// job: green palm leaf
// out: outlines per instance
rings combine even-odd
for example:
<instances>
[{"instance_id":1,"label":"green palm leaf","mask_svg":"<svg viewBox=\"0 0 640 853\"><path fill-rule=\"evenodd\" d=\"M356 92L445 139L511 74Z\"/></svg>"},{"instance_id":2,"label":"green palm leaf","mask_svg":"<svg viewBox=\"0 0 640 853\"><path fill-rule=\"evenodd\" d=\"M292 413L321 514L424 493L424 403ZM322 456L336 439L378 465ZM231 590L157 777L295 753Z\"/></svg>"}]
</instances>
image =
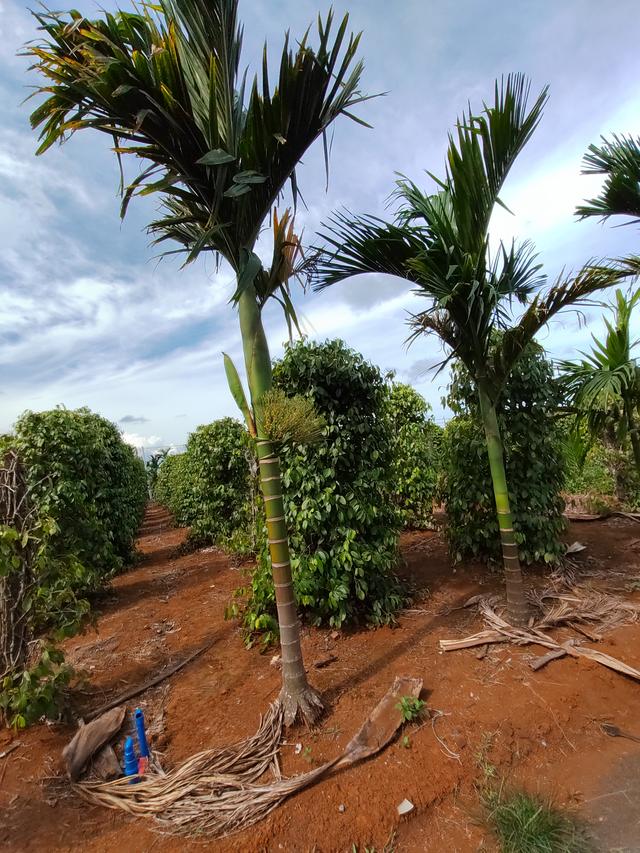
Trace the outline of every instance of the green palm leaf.
<instances>
[{"instance_id":1,"label":"green palm leaf","mask_svg":"<svg viewBox=\"0 0 640 853\"><path fill-rule=\"evenodd\" d=\"M581 218L596 216L606 219L611 216L618 215L630 216L636 220L640 219L640 138L614 135L611 142L602 136L602 145L591 145L584 159L583 174L604 174L605 178L602 190L599 196L589 200L577 208L576 213Z\"/></svg>"}]
</instances>

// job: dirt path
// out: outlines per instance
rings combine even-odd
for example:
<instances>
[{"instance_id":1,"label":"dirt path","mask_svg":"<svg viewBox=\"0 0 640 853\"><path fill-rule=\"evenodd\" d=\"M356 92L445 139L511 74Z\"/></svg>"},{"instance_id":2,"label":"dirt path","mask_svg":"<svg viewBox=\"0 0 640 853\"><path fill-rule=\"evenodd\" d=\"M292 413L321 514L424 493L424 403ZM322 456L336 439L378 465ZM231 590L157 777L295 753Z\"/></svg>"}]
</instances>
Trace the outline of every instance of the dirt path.
<instances>
[{"instance_id":1,"label":"dirt path","mask_svg":"<svg viewBox=\"0 0 640 853\"><path fill-rule=\"evenodd\" d=\"M0 762L0 846L15 851L191 851L314 851L324 853L382 848L393 839L394 850L449 853L494 849L478 820L480 812L474 785L489 766L511 781L554 796L558 804L574 807L594 824L601 850L640 851L638 784L640 744L603 736L598 725L604 718L639 734L640 685L586 661L561 660L534 674L527 663L539 650L495 646L479 661L474 649L446 654L438 651L438 638L466 636L479 627L474 615L464 610L438 615L476 592L500 590L499 578L472 564L452 569L440 534L424 531L403 536L404 574L416 588L416 601L395 628L341 632L313 629L304 630L303 650L314 682L331 708L320 726L311 732L301 728L289 734L282 750L285 773L298 773L339 753L398 673L423 677L428 707L444 712L436 723L408 729L408 746L400 739L380 755L293 798L261 824L232 838L204 843L165 838L153 832L152 825L77 801L60 781L60 754L73 729L61 724L36 727L17 736L23 744ZM259 715L277 695L280 674L257 648L246 652L236 623L224 620L224 609L244 573L213 548L173 558L184 537L161 507L151 506L137 545L143 556L135 568L115 580L94 629L65 643L68 660L90 676L86 692L77 695L77 710L85 713L209 641L213 646L174 677L140 697L156 749L163 750L167 766L211 745L222 745L255 731ZM581 557L582 570L608 569L607 586L628 590L629 578L639 573L640 526L620 518L588 525L575 525L571 535L589 546ZM632 625L611 633L599 647L640 668L640 626ZM417 806L411 816L399 820L395 807L406 797ZM13 732L0 733L0 753L14 739ZM337 659L324 669L312 665L330 654Z\"/></svg>"}]
</instances>

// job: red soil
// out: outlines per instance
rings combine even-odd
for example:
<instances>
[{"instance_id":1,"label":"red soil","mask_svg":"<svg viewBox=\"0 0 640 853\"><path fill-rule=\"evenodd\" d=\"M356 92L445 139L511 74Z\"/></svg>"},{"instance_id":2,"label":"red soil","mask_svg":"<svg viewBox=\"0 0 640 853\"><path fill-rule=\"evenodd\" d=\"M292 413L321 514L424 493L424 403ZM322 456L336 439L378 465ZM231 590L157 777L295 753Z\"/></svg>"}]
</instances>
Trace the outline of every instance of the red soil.
<instances>
[{"instance_id":1,"label":"red soil","mask_svg":"<svg viewBox=\"0 0 640 853\"><path fill-rule=\"evenodd\" d=\"M628 740L606 738L598 726L605 719L639 734L640 684L585 660L563 659L534 674L527 662L543 650L494 645L481 660L474 649L442 654L437 640L467 636L481 627L475 614L464 609L438 615L478 592L500 590L500 577L473 563L452 569L440 533L422 532L403 536L404 574L416 588L415 602L396 628L342 632L305 628L303 646L305 661L330 710L316 729L289 732L282 751L285 774L298 773L339 753L399 673L423 677L427 705L444 713L433 723L408 728L409 747L400 738L381 754L293 797L263 822L233 837L207 843L168 838L154 832L153 824L78 801L62 781L61 751L74 729L62 724L37 726L23 733L0 732L0 754L17 737L22 745L0 761L0 846L15 851L184 851L207 849L215 851L349 851L366 849L449 853L495 849L481 822L476 785L489 764L512 783L553 796L558 805L571 807L592 823L602 849L639 850L640 746ZM185 537L160 507L150 507L138 546L144 557L135 568L115 580L94 629L64 643L68 661L89 674L89 684L76 698L77 711L86 713L209 641L214 645L183 670L136 700L145 710L155 748L163 750L166 767L206 747L228 743L255 732L259 715L277 695L280 673L258 649L245 651L237 624L224 620L224 608L243 575L222 553L207 549L174 559L172 553ZM624 518L573 526L569 536L589 546L579 559L582 570L607 569L607 576L587 579L602 588L620 590L630 599L629 582L638 571L639 527ZM598 647L640 669L640 625L635 624L608 634ZM409 816L400 819L395 808L406 797L417 807ZM330 654L338 659L320 670L312 666ZM533 571L531 581L542 585L544 576ZM305 747L297 756L295 743Z\"/></svg>"}]
</instances>

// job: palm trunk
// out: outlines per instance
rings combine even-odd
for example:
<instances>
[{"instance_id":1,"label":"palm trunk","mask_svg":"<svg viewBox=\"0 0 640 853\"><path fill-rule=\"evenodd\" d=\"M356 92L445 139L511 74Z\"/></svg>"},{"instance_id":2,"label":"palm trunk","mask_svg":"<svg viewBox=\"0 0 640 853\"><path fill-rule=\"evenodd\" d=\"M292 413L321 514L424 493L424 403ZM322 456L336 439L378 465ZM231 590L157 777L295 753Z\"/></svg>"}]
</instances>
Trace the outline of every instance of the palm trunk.
<instances>
[{"instance_id":1,"label":"palm trunk","mask_svg":"<svg viewBox=\"0 0 640 853\"><path fill-rule=\"evenodd\" d=\"M490 468L501 541L506 583L507 613L509 620L516 626L526 625L528 616L528 607L525 594L525 590L514 532L505 472L503 448L495 407L486 389L480 385L478 387L481 413L485 432Z\"/></svg>"},{"instance_id":2,"label":"palm trunk","mask_svg":"<svg viewBox=\"0 0 640 853\"><path fill-rule=\"evenodd\" d=\"M284 708L286 725L291 724L300 713L308 724L314 722L323 710L321 699L314 689L309 686L304 666L300 638L300 625L297 612L291 572L288 538L284 515L280 466L273 445L264 433L262 422L261 399L271 386L271 363L260 311L252 285L242 293L239 302L239 313L247 376L257 432L257 450L261 489L263 494L280 635L283 683L280 698Z\"/></svg>"}]
</instances>

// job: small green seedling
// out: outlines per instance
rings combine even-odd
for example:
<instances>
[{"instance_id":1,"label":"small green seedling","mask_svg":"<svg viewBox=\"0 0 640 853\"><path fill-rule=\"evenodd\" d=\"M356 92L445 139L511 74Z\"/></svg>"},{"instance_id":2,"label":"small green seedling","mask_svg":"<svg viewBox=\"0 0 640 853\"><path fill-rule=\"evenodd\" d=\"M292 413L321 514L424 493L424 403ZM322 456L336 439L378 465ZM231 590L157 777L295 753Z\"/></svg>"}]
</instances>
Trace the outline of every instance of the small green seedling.
<instances>
[{"instance_id":1,"label":"small green seedling","mask_svg":"<svg viewBox=\"0 0 640 853\"><path fill-rule=\"evenodd\" d=\"M423 712L425 705L424 701L411 696L403 696L395 707L400 711L403 723L413 722L420 718Z\"/></svg>"},{"instance_id":2,"label":"small green seedling","mask_svg":"<svg viewBox=\"0 0 640 853\"><path fill-rule=\"evenodd\" d=\"M406 749L410 749L411 747L411 743L410 738L406 735L404 735L402 739L402 746Z\"/></svg>"}]
</instances>

